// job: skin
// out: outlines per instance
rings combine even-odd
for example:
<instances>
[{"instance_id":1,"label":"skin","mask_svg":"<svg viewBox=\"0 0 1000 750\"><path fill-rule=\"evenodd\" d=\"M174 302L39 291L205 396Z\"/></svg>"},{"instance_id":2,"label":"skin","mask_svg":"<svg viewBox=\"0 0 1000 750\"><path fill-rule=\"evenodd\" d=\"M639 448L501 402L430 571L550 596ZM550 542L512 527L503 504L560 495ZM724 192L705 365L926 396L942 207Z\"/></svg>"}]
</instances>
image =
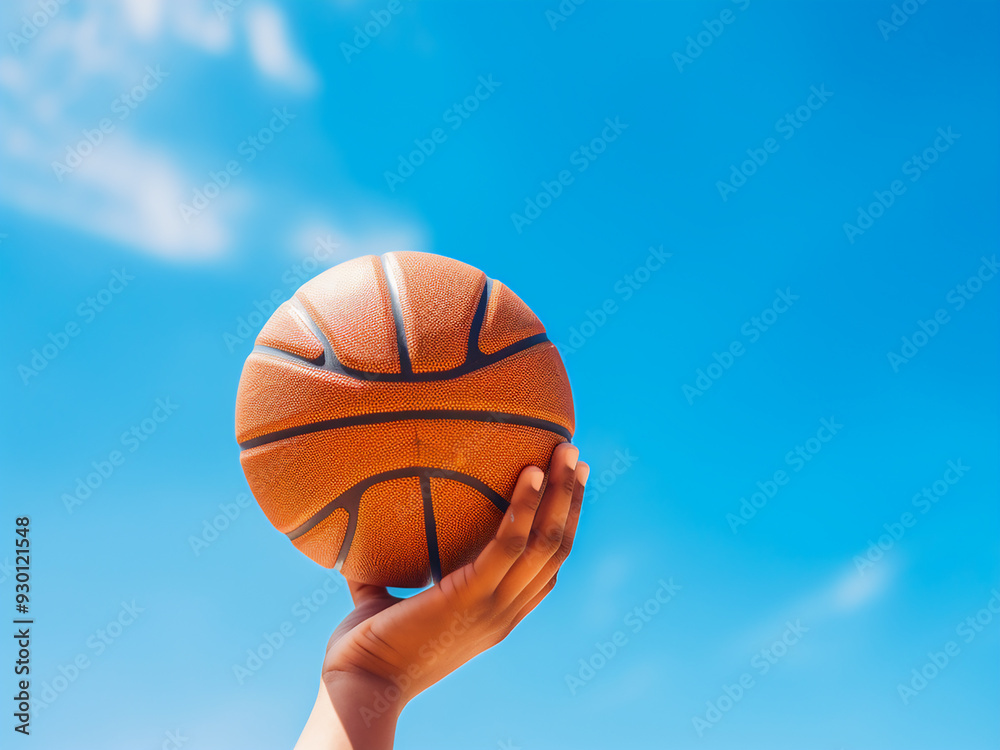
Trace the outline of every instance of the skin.
<instances>
[{"instance_id":1,"label":"skin","mask_svg":"<svg viewBox=\"0 0 1000 750\"><path fill-rule=\"evenodd\" d=\"M390 595L385 588L348 581L355 608L334 631L327 647L317 699L295 750L386 750L392 748L397 720L404 707L412 698L483 651L497 644L553 590L559 569L571 550L590 466L578 460L578 448L564 442L553 451L547 482L541 469L529 465L519 475L509 507L496 534L475 561L449 574L437 585L404 600Z\"/></svg>"}]
</instances>

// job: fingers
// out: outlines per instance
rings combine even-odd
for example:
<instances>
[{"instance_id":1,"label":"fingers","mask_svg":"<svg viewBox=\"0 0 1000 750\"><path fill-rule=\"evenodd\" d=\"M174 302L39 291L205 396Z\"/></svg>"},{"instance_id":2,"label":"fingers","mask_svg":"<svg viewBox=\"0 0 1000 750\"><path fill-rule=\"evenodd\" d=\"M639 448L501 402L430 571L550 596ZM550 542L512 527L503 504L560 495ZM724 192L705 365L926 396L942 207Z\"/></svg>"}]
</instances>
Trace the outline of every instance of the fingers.
<instances>
[{"instance_id":1,"label":"fingers","mask_svg":"<svg viewBox=\"0 0 1000 750\"><path fill-rule=\"evenodd\" d=\"M348 587L350 591L352 599L356 607L367 601L374 599L383 599L391 596L385 587L371 585L347 580Z\"/></svg>"},{"instance_id":2,"label":"fingers","mask_svg":"<svg viewBox=\"0 0 1000 750\"><path fill-rule=\"evenodd\" d=\"M543 586L517 613L509 626L508 632L518 625L525 616L535 609L538 605L553 589L556 583L556 576L552 576Z\"/></svg>"},{"instance_id":3,"label":"fingers","mask_svg":"<svg viewBox=\"0 0 1000 750\"><path fill-rule=\"evenodd\" d=\"M501 603L512 603L536 578L562 547L568 518L577 488L577 469L579 449L565 442L554 449L545 491L537 509L524 551L510 567L502 582L498 585L496 595Z\"/></svg>"},{"instance_id":4,"label":"fingers","mask_svg":"<svg viewBox=\"0 0 1000 750\"><path fill-rule=\"evenodd\" d=\"M495 536L472 565L473 583L481 592L491 592L498 606L528 613L544 596L554 583L555 574L570 552L578 523L585 485L591 468L578 460L579 450L567 442L556 446L551 460L544 493L540 493L543 476L537 467L527 467L518 478L510 505Z\"/></svg>"},{"instance_id":5,"label":"fingers","mask_svg":"<svg viewBox=\"0 0 1000 750\"><path fill-rule=\"evenodd\" d=\"M570 552L574 541L581 512L585 488L590 472L589 464L579 462L577 468L576 476L577 482L567 519L560 551L563 561Z\"/></svg>"},{"instance_id":6,"label":"fingers","mask_svg":"<svg viewBox=\"0 0 1000 750\"><path fill-rule=\"evenodd\" d=\"M541 499L540 491L544 477L543 472L537 467L529 466L522 471L516 483L509 506L494 537L483 550L473 564L476 583L485 590L493 591L525 549L537 509Z\"/></svg>"},{"instance_id":7,"label":"fingers","mask_svg":"<svg viewBox=\"0 0 1000 750\"><path fill-rule=\"evenodd\" d=\"M578 462L575 474L576 482L560 545L558 549L546 562L532 581L525 586L516 596L512 606L516 609L520 609L528 602L534 600L544 588L553 582L561 566L568 556L572 548L578 523L584 495L584 490L590 471L590 466L583 462Z\"/></svg>"}]
</instances>

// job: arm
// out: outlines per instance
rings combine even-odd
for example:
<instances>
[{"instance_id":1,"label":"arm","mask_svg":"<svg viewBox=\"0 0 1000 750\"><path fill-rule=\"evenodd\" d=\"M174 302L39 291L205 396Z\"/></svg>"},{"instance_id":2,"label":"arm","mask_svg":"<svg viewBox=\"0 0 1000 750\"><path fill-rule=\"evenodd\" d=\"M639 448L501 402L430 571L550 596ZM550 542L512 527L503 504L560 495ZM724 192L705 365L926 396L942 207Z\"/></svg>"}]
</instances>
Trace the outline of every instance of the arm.
<instances>
[{"instance_id":1,"label":"arm","mask_svg":"<svg viewBox=\"0 0 1000 750\"><path fill-rule=\"evenodd\" d=\"M407 599L397 599L384 588L348 582L356 608L340 624L329 641L317 700L295 750L387 750L392 747L397 717L412 698L478 654L501 641L554 587L558 570L571 550L590 467L577 461L578 449L564 442L554 450L544 494L541 490L544 474L538 467L526 467L519 477L509 507L494 537L475 561L445 577L440 584Z\"/></svg>"}]
</instances>

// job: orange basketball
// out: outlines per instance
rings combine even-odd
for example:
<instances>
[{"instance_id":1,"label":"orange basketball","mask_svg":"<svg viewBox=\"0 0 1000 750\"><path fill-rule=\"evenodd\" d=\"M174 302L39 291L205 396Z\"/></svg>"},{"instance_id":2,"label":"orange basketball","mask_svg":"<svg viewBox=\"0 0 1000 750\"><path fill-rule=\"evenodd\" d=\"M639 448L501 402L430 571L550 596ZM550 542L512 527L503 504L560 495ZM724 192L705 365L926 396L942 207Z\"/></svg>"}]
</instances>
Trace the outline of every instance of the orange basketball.
<instances>
[{"instance_id":1,"label":"orange basketball","mask_svg":"<svg viewBox=\"0 0 1000 750\"><path fill-rule=\"evenodd\" d=\"M436 255L411 251L357 258L325 271L299 288L291 300L281 305L263 328L242 372L236 403L236 436L241 448L241 462L251 490L270 521L311 559L358 582L403 587L420 587L472 561L497 530L520 470L531 463L546 469L554 446L573 437L574 417L571 391L561 358L536 316L510 289L469 265Z\"/></svg>"}]
</instances>

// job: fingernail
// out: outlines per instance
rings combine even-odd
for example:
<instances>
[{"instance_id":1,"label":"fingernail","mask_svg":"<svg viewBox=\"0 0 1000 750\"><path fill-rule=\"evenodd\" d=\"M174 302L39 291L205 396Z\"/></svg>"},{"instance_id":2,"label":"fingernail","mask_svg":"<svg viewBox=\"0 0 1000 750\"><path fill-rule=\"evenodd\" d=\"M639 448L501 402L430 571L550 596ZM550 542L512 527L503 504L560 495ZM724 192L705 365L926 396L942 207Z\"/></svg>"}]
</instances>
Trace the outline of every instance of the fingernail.
<instances>
[{"instance_id":1,"label":"fingernail","mask_svg":"<svg viewBox=\"0 0 1000 750\"><path fill-rule=\"evenodd\" d=\"M574 447L573 447L567 458L569 468L575 470L578 461L579 453L579 449Z\"/></svg>"},{"instance_id":2,"label":"fingernail","mask_svg":"<svg viewBox=\"0 0 1000 750\"><path fill-rule=\"evenodd\" d=\"M533 472L529 482L534 491L538 492L541 488L543 476L541 472Z\"/></svg>"},{"instance_id":3,"label":"fingernail","mask_svg":"<svg viewBox=\"0 0 1000 750\"><path fill-rule=\"evenodd\" d=\"M590 471L590 467L585 463L580 463L579 467L577 470L577 478L581 485L585 486L589 477Z\"/></svg>"}]
</instances>

